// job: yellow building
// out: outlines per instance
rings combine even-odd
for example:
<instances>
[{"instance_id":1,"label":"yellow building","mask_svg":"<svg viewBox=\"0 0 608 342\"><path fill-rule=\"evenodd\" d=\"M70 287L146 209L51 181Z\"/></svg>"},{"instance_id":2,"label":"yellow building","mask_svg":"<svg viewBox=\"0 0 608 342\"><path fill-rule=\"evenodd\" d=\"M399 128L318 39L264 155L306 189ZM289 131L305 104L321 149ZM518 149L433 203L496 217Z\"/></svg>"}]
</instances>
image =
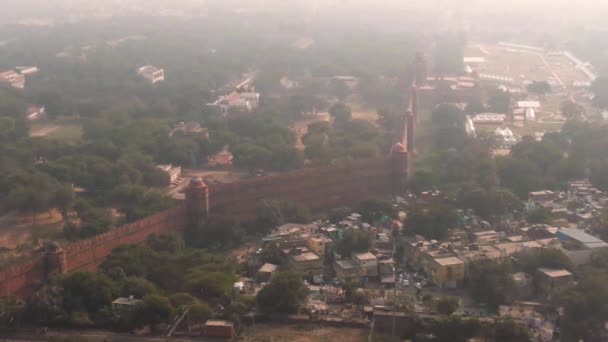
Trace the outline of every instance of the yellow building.
<instances>
[{"instance_id":1,"label":"yellow building","mask_svg":"<svg viewBox=\"0 0 608 342\"><path fill-rule=\"evenodd\" d=\"M465 263L460 259L456 257L444 257L432 259L434 261L428 264L425 271L429 276L431 281L440 287L445 288L455 288L462 285L465 277Z\"/></svg>"},{"instance_id":2,"label":"yellow building","mask_svg":"<svg viewBox=\"0 0 608 342\"><path fill-rule=\"evenodd\" d=\"M329 238L324 236L314 236L316 237L311 237L307 239L307 244L308 248L322 258L324 258L324 257L330 246L333 241Z\"/></svg>"}]
</instances>

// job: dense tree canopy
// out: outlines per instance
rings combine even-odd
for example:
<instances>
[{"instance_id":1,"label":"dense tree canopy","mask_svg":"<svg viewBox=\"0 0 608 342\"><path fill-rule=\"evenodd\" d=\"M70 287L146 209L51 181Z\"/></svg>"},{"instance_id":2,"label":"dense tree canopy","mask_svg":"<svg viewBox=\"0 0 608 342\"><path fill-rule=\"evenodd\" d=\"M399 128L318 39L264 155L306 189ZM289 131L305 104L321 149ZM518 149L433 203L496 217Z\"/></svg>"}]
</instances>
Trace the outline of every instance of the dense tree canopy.
<instances>
[{"instance_id":1,"label":"dense tree canopy","mask_svg":"<svg viewBox=\"0 0 608 342\"><path fill-rule=\"evenodd\" d=\"M456 227L458 223L458 215L454 209L445 205L434 205L423 206L419 205L410 207L408 210L406 219L404 223L406 231L406 234L418 234L428 239L433 239L442 240L447 236L448 230Z\"/></svg>"},{"instance_id":2,"label":"dense tree canopy","mask_svg":"<svg viewBox=\"0 0 608 342\"><path fill-rule=\"evenodd\" d=\"M257 306L263 311L268 313L287 314L296 313L299 308L304 302L308 294L308 290L300 277L296 274L285 270L274 275L269 284L264 287L257 295Z\"/></svg>"}]
</instances>

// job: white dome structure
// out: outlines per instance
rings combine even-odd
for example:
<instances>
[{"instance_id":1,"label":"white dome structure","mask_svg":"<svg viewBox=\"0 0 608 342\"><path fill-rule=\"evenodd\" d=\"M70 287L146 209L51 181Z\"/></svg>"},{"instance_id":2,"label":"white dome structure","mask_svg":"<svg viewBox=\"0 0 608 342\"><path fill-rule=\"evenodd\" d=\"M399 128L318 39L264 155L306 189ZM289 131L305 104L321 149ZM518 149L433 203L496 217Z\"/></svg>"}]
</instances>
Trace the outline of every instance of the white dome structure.
<instances>
[{"instance_id":1,"label":"white dome structure","mask_svg":"<svg viewBox=\"0 0 608 342\"><path fill-rule=\"evenodd\" d=\"M528 121L536 121L536 117L534 109L530 107L527 107L525 111L525 120Z\"/></svg>"}]
</instances>

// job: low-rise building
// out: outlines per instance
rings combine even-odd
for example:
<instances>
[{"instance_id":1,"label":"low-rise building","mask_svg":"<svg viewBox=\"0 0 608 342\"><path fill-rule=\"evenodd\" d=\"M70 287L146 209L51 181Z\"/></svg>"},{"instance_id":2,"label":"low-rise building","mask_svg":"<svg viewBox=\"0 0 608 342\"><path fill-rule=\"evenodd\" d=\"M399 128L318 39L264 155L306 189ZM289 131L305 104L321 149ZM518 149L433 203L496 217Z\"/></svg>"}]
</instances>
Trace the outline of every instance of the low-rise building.
<instances>
[{"instance_id":1,"label":"low-rise building","mask_svg":"<svg viewBox=\"0 0 608 342\"><path fill-rule=\"evenodd\" d=\"M31 105L27 107L26 114L27 119L31 121L38 119L44 115L45 111L45 107L40 107L32 105Z\"/></svg>"},{"instance_id":2,"label":"low-rise building","mask_svg":"<svg viewBox=\"0 0 608 342\"><path fill-rule=\"evenodd\" d=\"M323 273L323 259L306 247L292 247L294 248L283 250L283 252L286 257L288 267L295 272L303 276L311 276L318 275Z\"/></svg>"},{"instance_id":3,"label":"low-rise building","mask_svg":"<svg viewBox=\"0 0 608 342\"><path fill-rule=\"evenodd\" d=\"M359 274L357 264L353 260L349 259L345 259L343 260L336 260L334 263L334 270L336 274L336 278L341 281L345 281L349 279L353 279L358 278Z\"/></svg>"},{"instance_id":4,"label":"low-rise building","mask_svg":"<svg viewBox=\"0 0 608 342\"><path fill-rule=\"evenodd\" d=\"M479 113L481 114L477 114L472 118L472 122L476 124L501 124L505 122L506 118L506 114L494 113Z\"/></svg>"},{"instance_id":5,"label":"low-rise building","mask_svg":"<svg viewBox=\"0 0 608 342\"><path fill-rule=\"evenodd\" d=\"M503 128L497 127L494 132L495 135L500 138L501 141L500 141L502 145L508 146L512 146L516 144L517 142L516 138L514 136L513 132L507 127Z\"/></svg>"},{"instance_id":6,"label":"low-rise building","mask_svg":"<svg viewBox=\"0 0 608 342\"><path fill-rule=\"evenodd\" d=\"M235 337L235 330L234 325L232 322L221 320L209 320L203 325L202 335L207 337L222 338L231 339Z\"/></svg>"},{"instance_id":7,"label":"low-rise building","mask_svg":"<svg viewBox=\"0 0 608 342\"><path fill-rule=\"evenodd\" d=\"M162 170L168 174L171 186L172 185L176 185L181 180L181 176L182 170L180 166L174 166L171 164L161 164L156 167Z\"/></svg>"},{"instance_id":8,"label":"low-rise building","mask_svg":"<svg viewBox=\"0 0 608 342\"><path fill-rule=\"evenodd\" d=\"M186 123L182 122L176 124L170 132L168 136L172 136L176 134L187 135L193 135L197 136L200 135L208 137L209 133L208 134L208 129L200 125L200 123L193 121L191 121Z\"/></svg>"},{"instance_id":9,"label":"low-rise building","mask_svg":"<svg viewBox=\"0 0 608 342\"><path fill-rule=\"evenodd\" d=\"M571 284L574 278L572 273L564 269L558 269L538 268L536 276L536 282L538 290L543 294L549 297L552 293L557 292L565 288Z\"/></svg>"},{"instance_id":10,"label":"low-rise building","mask_svg":"<svg viewBox=\"0 0 608 342\"><path fill-rule=\"evenodd\" d=\"M359 269L359 274L363 277L378 277L378 260L376 256L369 252L362 253L354 254L353 257L354 262L356 263Z\"/></svg>"},{"instance_id":11,"label":"low-rise building","mask_svg":"<svg viewBox=\"0 0 608 342\"><path fill-rule=\"evenodd\" d=\"M269 281L273 274L277 271L278 267L279 266L270 263L266 263L261 267L260 267L257 273L257 277L258 281L262 282L266 282Z\"/></svg>"},{"instance_id":12,"label":"low-rise building","mask_svg":"<svg viewBox=\"0 0 608 342\"><path fill-rule=\"evenodd\" d=\"M165 78L165 74L164 69L161 69L152 65L147 65L140 67L137 72L142 77L148 81L153 84L155 84L159 82L164 81Z\"/></svg>"},{"instance_id":13,"label":"low-rise building","mask_svg":"<svg viewBox=\"0 0 608 342\"><path fill-rule=\"evenodd\" d=\"M0 83L4 83L7 84L12 87L18 89L24 89L25 87L25 81L26 83L25 75L21 74L18 73L13 70L8 70L6 71L0 72Z\"/></svg>"},{"instance_id":14,"label":"low-rise building","mask_svg":"<svg viewBox=\"0 0 608 342\"><path fill-rule=\"evenodd\" d=\"M144 301L140 299L135 299L133 295L128 297L120 297L112 301L112 309L115 314L120 315L129 312L135 308L139 304Z\"/></svg>"},{"instance_id":15,"label":"low-rise building","mask_svg":"<svg viewBox=\"0 0 608 342\"><path fill-rule=\"evenodd\" d=\"M456 257L447 257L441 258L434 259L432 263L430 263L425 271L429 276L432 282L442 288L455 288L459 287L463 284L465 276L465 263L460 259Z\"/></svg>"},{"instance_id":16,"label":"low-rise building","mask_svg":"<svg viewBox=\"0 0 608 342\"><path fill-rule=\"evenodd\" d=\"M608 249L608 244L600 239L584 232L583 230L572 228L563 228L558 230L556 235L561 243L560 249L571 261L576 266L585 264L590 262L592 254L596 251L604 250Z\"/></svg>"},{"instance_id":17,"label":"low-rise building","mask_svg":"<svg viewBox=\"0 0 608 342\"><path fill-rule=\"evenodd\" d=\"M329 251L330 253L330 248L333 244L333 240L323 235L316 235L307 239L307 245L312 251L318 255L323 258Z\"/></svg>"},{"instance_id":18,"label":"low-rise building","mask_svg":"<svg viewBox=\"0 0 608 342\"><path fill-rule=\"evenodd\" d=\"M35 74L39 72L39 68L35 66L17 66L15 69L22 75L28 76L26 75L31 75Z\"/></svg>"},{"instance_id":19,"label":"low-rise building","mask_svg":"<svg viewBox=\"0 0 608 342\"><path fill-rule=\"evenodd\" d=\"M541 190L543 191L539 191L529 192L528 198L533 201L552 201L556 198L556 194L552 191L548 190Z\"/></svg>"}]
</instances>

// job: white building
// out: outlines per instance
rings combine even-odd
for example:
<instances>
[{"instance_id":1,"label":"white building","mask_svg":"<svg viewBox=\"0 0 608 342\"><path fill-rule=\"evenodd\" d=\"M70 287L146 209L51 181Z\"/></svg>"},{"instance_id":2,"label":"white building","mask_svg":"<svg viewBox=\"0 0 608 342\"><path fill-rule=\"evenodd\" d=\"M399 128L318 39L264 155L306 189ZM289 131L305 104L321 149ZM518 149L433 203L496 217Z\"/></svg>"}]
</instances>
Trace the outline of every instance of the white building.
<instances>
[{"instance_id":1,"label":"white building","mask_svg":"<svg viewBox=\"0 0 608 342\"><path fill-rule=\"evenodd\" d=\"M482 113L475 115L472 119L473 124L474 123L481 124L503 124L506 119L506 114L494 113Z\"/></svg>"},{"instance_id":2,"label":"white building","mask_svg":"<svg viewBox=\"0 0 608 342\"><path fill-rule=\"evenodd\" d=\"M528 100L524 101L518 101L517 103L517 107L522 108L532 108L536 110L540 109L541 107L541 105L539 101L535 101Z\"/></svg>"},{"instance_id":3,"label":"white building","mask_svg":"<svg viewBox=\"0 0 608 342\"><path fill-rule=\"evenodd\" d=\"M41 107L30 105L32 106L28 106L26 113L26 115L27 119L31 121L40 118L45 112L45 107Z\"/></svg>"},{"instance_id":4,"label":"white building","mask_svg":"<svg viewBox=\"0 0 608 342\"><path fill-rule=\"evenodd\" d=\"M170 183L171 185L175 185L179 183L181 180L181 174L182 170L180 166L174 166L170 164L161 164L156 167L164 171L169 175Z\"/></svg>"},{"instance_id":5,"label":"white building","mask_svg":"<svg viewBox=\"0 0 608 342\"><path fill-rule=\"evenodd\" d=\"M536 121L536 116L534 108L529 107L525 109L525 120L528 121Z\"/></svg>"},{"instance_id":6,"label":"white building","mask_svg":"<svg viewBox=\"0 0 608 342\"><path fill-rule=\"evenodd\" d=\"M164 69L160 69L154 66L150 65L146 65L139 68L137 72L142 77L149 81L150 83L155 84L159 82L164 81L165 74L164 73Z\"/></svg>"},{"instance_id":7,"label":"white building","mask_svg":"<svg viewBox=\"0 0 608 342\"><path fill-rule=\"evenodd\" d=\"M260 93L249 92L245 92L241 93L234 91L227 95L219 97L215 102L209 105L218 106L221 110L224 115L231 111L250 112L259 106L260 97Z\"/></svg>"},{"instance_id":8,"label":"white building","mask_svg":"<svg viewBox=\"0 0 608 342\"><path fill-rule=\"evenodd\" d=\"M18 66L15 68L20 74L25 75L31 75L36 73L40 71L39 70L38 67L32 66Z\"/></svg>"},{"instance_id":9,"label":"white building","mask_svg":"<svg viewBox=\"0 0 608 342\"><path fill-rule=\"evenodd\" d=\"M494 132L499 138L501 138L503 144L507 146L512 146L516 144L517 142L516 138L514 136L512 131L507 127L503 128L497 127Z\"/></svg>"},{"instance_id":10,"label":"white building","mask_svg":"<svg viewBox=\"0 0 608 342\"><path fill-rule=\"evenodd\" d=\"M475 137L476 135L475 127L473 121L472 121L470 116L466 116L465 123L465 130L468 136L470 136Z\"/></svg>"},{"instance_id":11,"label":"white building","mask_svg":"<svg viewBox=\"0 0 608 342\"><path fill-rule=\"evenodd\" d=\"M18 89L24 89L25 87L25 76L16 72L13 70L10 70L6 71L0 72L0 83L4 83L8 84L12 87Z\"/></svg>"}]
</instances>

